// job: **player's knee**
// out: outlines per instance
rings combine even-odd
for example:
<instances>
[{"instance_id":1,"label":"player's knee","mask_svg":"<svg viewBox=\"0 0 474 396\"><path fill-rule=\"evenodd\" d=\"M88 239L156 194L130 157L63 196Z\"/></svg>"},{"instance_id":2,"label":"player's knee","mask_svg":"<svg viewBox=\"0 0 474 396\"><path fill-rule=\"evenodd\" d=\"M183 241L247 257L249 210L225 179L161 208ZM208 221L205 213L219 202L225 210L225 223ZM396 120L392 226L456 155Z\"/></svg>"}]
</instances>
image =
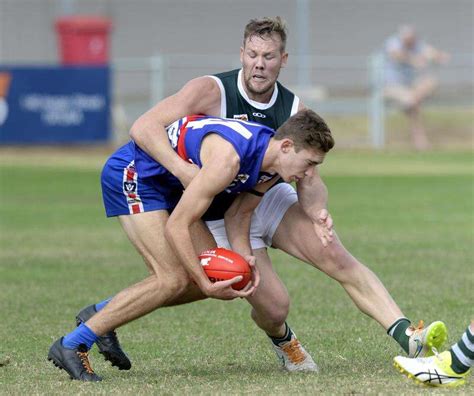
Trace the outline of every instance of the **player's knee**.
<instances>
[{"instance_id":1,"label":"player's knee","mask_svg":"<svg viewBox=\"0 0 474 396\"><path fill-rule=\"evenodd\" d=\"M188 286L189 282L189 278L185 273L181 273L181 271L178 271L174 273L161 273L155 274L155 284L157 293L161 296L165 290L169 296L179 296L184 293Z\"/></svg>"},{"instance_id":2,"label":"player's knee","mask_svg":"<svg viewBox=\"0 0 474 396\"><path fill-rule=\"evenodd\" d=\"M273 301L266 307L261 307L257 310L256 308L252 309L251 316L254 321L258 323L264 322L270 327L277 327L282 325L286 320L288 316L290 304L289 299L284 299Z\"/></svg>"},{"instance_id":3,"label":"player's knee","mask_svg":"<svg viewBox=\"0 0 474 396\"><path fill-rule=\"evenodd\" d=\"M170 286L172 289L176 294L176 295L180 295L185 292L189 284L189 278L187 274L185 273L180 273L168 278L165 282L169 282Z\"/></svg>"}]
</instances>

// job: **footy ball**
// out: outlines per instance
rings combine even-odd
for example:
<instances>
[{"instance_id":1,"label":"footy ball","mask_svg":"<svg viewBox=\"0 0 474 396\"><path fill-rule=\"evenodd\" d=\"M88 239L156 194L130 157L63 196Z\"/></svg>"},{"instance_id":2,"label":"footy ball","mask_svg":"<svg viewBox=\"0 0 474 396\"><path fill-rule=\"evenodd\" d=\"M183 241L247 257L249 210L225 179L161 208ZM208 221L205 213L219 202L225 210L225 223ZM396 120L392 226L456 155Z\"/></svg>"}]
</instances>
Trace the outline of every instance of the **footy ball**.
<instances>
[{"instance_id":1,"label":"footy ball","mask_svg":"<svg viewBox=\"0 0 474 396\"><path fill-rule=\"evenodd\" d=\"M240 275L243 277L241 281L232 285L233 289L240 290L244 288L251 279L251 272L250 267L243 257L233 251L223 248L216 248L202 252L199 256L200 261L203 268L211 282L215 282L219 281L228 280Z\"/></svg>"}]
</instances>

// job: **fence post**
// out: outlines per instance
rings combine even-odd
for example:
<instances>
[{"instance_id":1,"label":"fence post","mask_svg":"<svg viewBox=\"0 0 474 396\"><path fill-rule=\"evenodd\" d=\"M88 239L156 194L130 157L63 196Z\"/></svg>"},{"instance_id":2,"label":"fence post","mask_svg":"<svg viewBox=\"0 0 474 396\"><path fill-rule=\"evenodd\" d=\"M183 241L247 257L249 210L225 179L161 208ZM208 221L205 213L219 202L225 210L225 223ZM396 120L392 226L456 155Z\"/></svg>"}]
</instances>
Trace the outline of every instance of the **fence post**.
<instances>
[{"instance_id":1,"label":"fence post","mask_svg":"<svg viewBox=\"0 0 474 396\"><path fill-rule=\"evenodd\" d=\"M369 68L371 87L370 110L370 137L373 148L379 149L383 148L385 144L385 114L383 90L384 80L384 57L382 53L375 53L369 57Z\"/></svg>"},{"instance_id":2,"label":"fence post","mask_svg":"<svg viewBox=\"0 0 474 396\"><path fill-rule=\"evenodd\" d=\"M165 84L165 58L161 55L153 55L150 59L150 72L151 74L150 79L151 83L150 90L150 108L164 98Z\"/></svg>"}]
</instances>

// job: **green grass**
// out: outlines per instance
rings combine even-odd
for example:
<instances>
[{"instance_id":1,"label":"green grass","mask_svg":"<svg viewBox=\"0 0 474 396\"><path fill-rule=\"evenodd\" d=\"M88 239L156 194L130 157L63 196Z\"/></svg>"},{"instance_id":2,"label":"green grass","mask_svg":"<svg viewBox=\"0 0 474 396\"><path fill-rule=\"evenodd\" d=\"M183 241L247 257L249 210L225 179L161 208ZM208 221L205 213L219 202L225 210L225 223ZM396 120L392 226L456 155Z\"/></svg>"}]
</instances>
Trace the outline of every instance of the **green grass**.
<instances>
[{"instance_id":1,"label":"green grass","mask_svg":"<svg viewBox=\"0 0 474 396\"><path fill-rule=\"evenodd\" d=\"M0 394L263 394L468 394L474 392L474 381L456 391L425 390L398 374L392 366L392 358L401 351L379 325L358 311L338 284L310 267L277 251L270 251L275 265L293 300L289 322L321 368L320 375L290 375L279 371L276 359L266 338L250 320L248 305L243 301L223 302L211 300L158 311L119 330L123 345L134 362L131 372L116 371L93 349L92 360L95 370L105 378L101 384L86 384L73 381L46 360L47 350L55 339L73 328L75 315L81 307L109 296L146 275L145 267L114 219L105 219L100 198L99 174L104 155L98 152L86 159L79 151L65 155L51 153L23 156L21 150L2 156L0 163L1 190L0 201ZM431 152L422 155L397 153L336 152L328 156L322 172L330 192L330 208L340 237L350 251L377 273L407 316L415 320L444 320L450 329L449 344L458 340L472 316L474 217L472 153Z\"/></svg>"}]
</instances>

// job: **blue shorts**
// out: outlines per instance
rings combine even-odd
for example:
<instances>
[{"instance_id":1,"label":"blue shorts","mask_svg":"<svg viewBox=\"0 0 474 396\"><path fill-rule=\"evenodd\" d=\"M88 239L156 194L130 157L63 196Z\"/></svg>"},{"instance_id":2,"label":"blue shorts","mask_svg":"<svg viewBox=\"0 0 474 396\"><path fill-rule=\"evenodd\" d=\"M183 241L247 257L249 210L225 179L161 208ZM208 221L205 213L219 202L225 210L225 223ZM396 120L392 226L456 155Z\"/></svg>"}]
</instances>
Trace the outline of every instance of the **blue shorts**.
<instances>
[{"instance_id":1,"label":"blue shorts","mask_svg":"<svg viewBox=\"0 0 474 396\"><path fill-rule=\"evenodd\" d=\"M157 210L165 210L172 211L177 204L182 194L182 191L176 184L165 177L161 179L153 178L141 179L134 166L134 158L135 154L134 143L130 142L120 148L107 160L102 171L101 177L102 193L104 205L107 217L135 214Z\"/></svg>"}]
</instances>

